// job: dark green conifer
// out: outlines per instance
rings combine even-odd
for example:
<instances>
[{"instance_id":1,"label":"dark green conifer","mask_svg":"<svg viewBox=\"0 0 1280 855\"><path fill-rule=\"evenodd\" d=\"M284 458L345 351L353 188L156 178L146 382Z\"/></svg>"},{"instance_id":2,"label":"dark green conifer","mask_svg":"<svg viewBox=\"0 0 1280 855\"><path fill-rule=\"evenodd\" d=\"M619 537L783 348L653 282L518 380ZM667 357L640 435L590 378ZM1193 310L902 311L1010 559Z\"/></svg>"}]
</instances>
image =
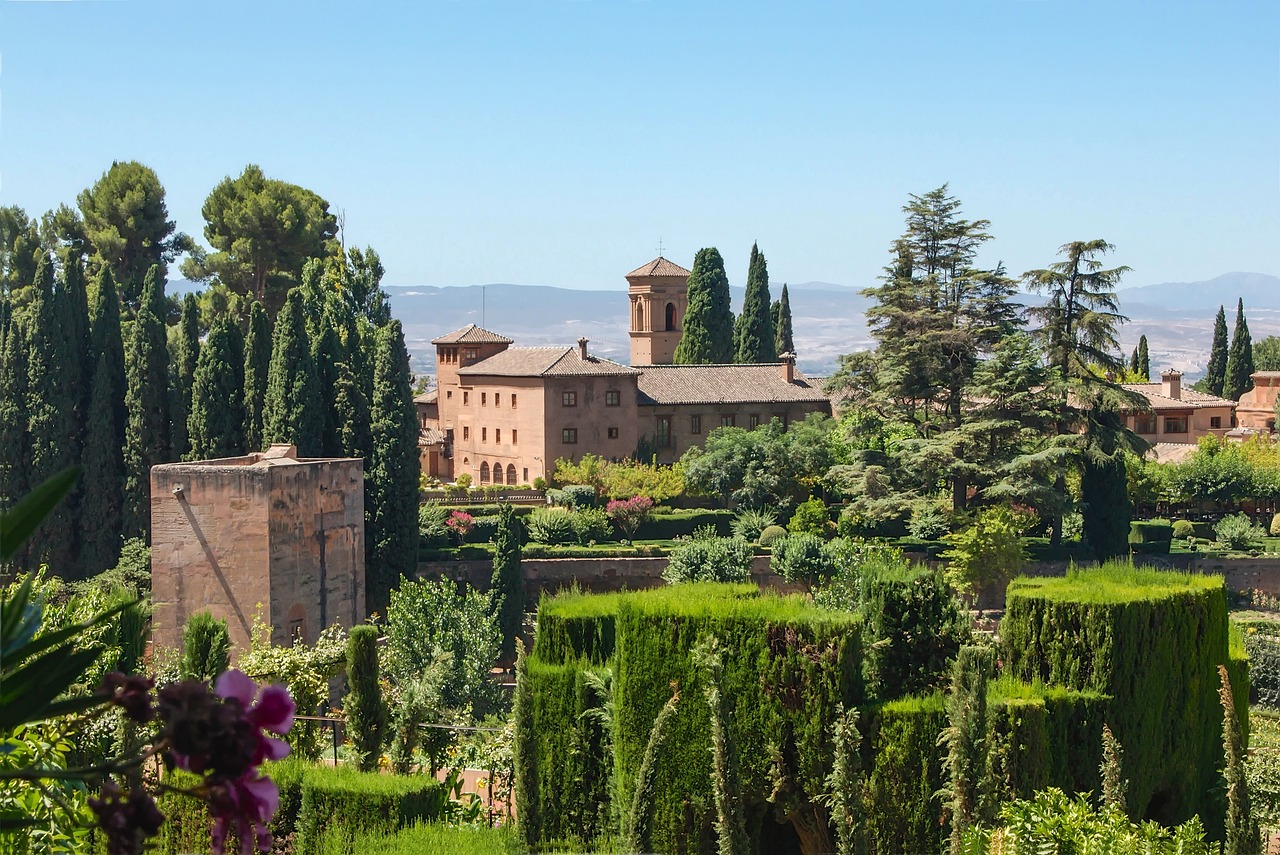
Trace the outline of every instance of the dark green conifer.
<instances>
[{"instance_id":1,"label":"dark green conifer","mask_svg":"<svg viewBox=\"0 0 1280 855\"><path fill-rule=\"evenodd\" d=\"M168 353L166 343L165 319L167 310L164 294L165 282L159 265L153 265L146 274L132 336L126 355L127 386L126 401L127 416L125 450L127 504L125 530L127 536L141 535L149 538L150 514L150 470L152 466L171 461Z\"/></svg>"},{"instance_id":2,"label":"dark green conifer","mask_svg":"<svg viewBox=\"0 0 1280 855\"><path fill-rule=\"evenodd\" d=\"M272 346L270 323L266 311L260 302L254 300L249 311L248 329L245 340L244 389L245 441L247 451L261 450L265 447L263 417Z\"/></svg>"},{"instance_id":3,"label":"dark green conifer","mask_svg":"<svg viewBox=\"0 0 1280 855\"><path fill-rule=\"evenodd\" d=\"M192 459L199 460L238 456L245 452L244 432L243 387L244 345L239 326L229 318L219 318L214 324L200 352L193 378L191 411L188 423Z\"/></svg>"},{"instance_id":4,"label":"dark green conifer","mask_svg":"<svg viewBox=\"0 0 1280 855\"><path fill-rule=\"evenodd\" d=\"M1252 388L1253 384L1251 379L1254 369L1251 338L1243 308L1242 297L1238 302L1237 317L1226 364L1222 397L1238 401L1243 393Z\"/></svg>"},{"instance_id":5,"label":"dark green conifer","mask_svg":"<svg viewBox=\"0 0 1280 855\"><path fill-rule=\"evenodd\" d=\"M1097 560L1104 561L1125 555L1129 552L1128 538L1132 510L1127 491L1127 476L1123 452L1107 454L1096 448L1090 448L1081 461L1081 492L1083 532Z\"/></svg>"},{"instance_id":6,"label":"dark green conifer","mask_svg":"<svg viewBox=\"0 0 1280 855\"><path fill-rule=\"evenodd\" d=\"M341 420L344 414L338 411L337 393L341 367L346 360L340 338L328 313L323 313L317 323L317 335L312 342L312 357L318 374L322 400L321 450L324 457L343 457L343 426Z\"/></svg>"},{"instance_id":7,"label":"dark green conifer","mask_svg":"<svg viewBox=\"0 0 1280 855\"><path fill-rule=\"evenodd\" d=\"M509 503L504 503L500 506L498 523L493 540L494 554L490 591L490 611L497 615L502 635L502 649L501 656L504 661L513 662L515 657L515 642L523 625L525 602L521 558L520 522L516 517L513 506Z\"/></svg>"},{"instance_id":8,"label":"dark green conifer","mask_svg":"<svg viewBox=\"0 0 1280 855\"><path fill-rule=\"evenodd\" d=\"M1147 338L1144 333L1140 338L1137 350L1137 363L1135 369L1138 374L1147 381L1150 381L1151 375L1150 362Z\"/></svg>"},{"instance_id":9,"label":"dark green conifer","mask_svg":"<svg viewBox=\"0 0 1280 855\"><path fill-rule=\"evenodd\" d=\"M289 291L284 305L277 319L272 339L272 353L265 400L264 419L264 444L290 443L296 446L299 457L320 456L323 414L319 384L306 330L301 291L295 288Z\"/></svg>"},{"instance_id":10,"label":"dark green conifer","mask_svg":"<svg viewBox=\"0 0 1280 855\"><path fill-rule=\"evenodd\" d=\"M370 452L371 432L369 401L364 392L360 380L346 363L339 363L337 378L333 393L334 409L339 427L340 456L367 458Z\"/></svg>"},{"instance_id":11,"label":"dark green conifer","mask_svg":"<svg viewBox=\"0 0 1280 855\"><path fill-rule=\"evenodd\" d=\"M1228 357L1228 334L1224 307L1220 306L1215 322L1212 344L1204 381L1206 387L1204 391L1220 397L1223 393L1226 375L1226 369Z\"/></svg>"},{"instance_id":12,"label":"dark green conifer","mask_svg":"<svg viewBox=\"0 0 1280 855\"><path fill-rule=\"evenodd\" d=\"M387 727L387 710L381 692L377 644L378 632L374 626L363 625L353 627L348 638L346 668L349 689L343 703L345 717L357 758L357 768L363 771L375 771L378 767Z\"/></svg>"},{"instance_id":13,"label":"dark green conifer","mask_svg":"<svg viewBox=\"0 0 1280 855\"><path fill-rule=\"evenodd\" d=\"M27 410L27 363L25 325L20 317L11 319L7 325L4 339L0 343L0 512L7 510L28 492L30 484L29 477L30 447ZM13 570L26 570L25 549L21 549L9 562Z\"/></svg>"},{"instance_id":14,"label":"dark green conifer","mask_svg":"<svg viewBox=\"0 0 1280 855\"><path fill-rule=\"evenodd\" d=\"M372 425L370 454L367 467L366 542L367 607L369 611L384 612L391 587L399 577L412 571L417 559L418 523L417 515L420 468L417 442L419 429L409 376L409 363L400 322L394 320L377 332L374 358L374 392L371 404Z\"/></svg>"},{"instance_id":15,"label":"dark green conifer","mask_svg":"<svg viewBox=\"0 0 1280 855\"><path fill-rule=\"evenodd\" d=\"M743 309L735 324L735 362L740 363L768 363L776 361L775 340L775 330L771 323L771 303L768 281L767 262L757 245L753 243Z\"/></svg>"},{"instance_id":16,"label":"dark green conifer","mask_svg":"<svg viewBox=\"0 0 1280 855\"><path fill-rule=\"evenodd\" d=\"M69 381L75 372L76 346L66 329L71 313L66 289L55 284L53 265L49 257L43 256L40 260L31 291L32 301L28 309L31 326L28 337L26 404L30 445L30 484L39 484L80 460L79 388ZM69 579L77 574L78 529L76 525L77 493L73 493L57 505L28 542L33 562L48 562L53 573Z\"/></svg>"},{"instance_id":17,"label":"dark green conifer","mask_svg":"<svg viewBox=\"0 0 1280 855\"><path fill-rule=\"evenodd\" d=\"M731 309L729 284L722 257L716 248L703 248L697 253L693 270L688 280L687 291L687 307L681 339L674 353L674 362L678 364L722 364L731 362L734 357L733 337L734 323Z\"/></svg>"},{"instance_id":18,"label":"dark green conifer","mask_svg":"<svg viewBox=\"0 0 1280 855\"><path fill-rule=\"evenodd\" d=\"M193 293L189 293L184 297L178 336L172 363L171 441L173 447L172 454L175 459L190 459L190 442L188 434L188 421L191 409L192 384L200 350L199 311L197 300Z\"/></svg>"},{"instance_id":19,"label":"dark green conifer","mask_svg":"<svg viewBox=\"0 0 1280 855\"><path fill-rule=\"evenodd\" d=\"M85 427L85 416L89 406L90 383L93 371L90 349L90 322L84 264L80 256L68 249L62 253L64 299L60 303L66 315L65 328L71 341L73 360L67 380L78 391L77 404L77 425L83 435Z\"/></svg>"},{"instance_id":20,"label":"dark green conifer","mask_svg":"<svg viewBox=\"0 0 1280 855\"><path fill-rule=\"evenodd\" d=\"M793 334L792 317L787 284L784 283L778 303L778 310L775 325L775 349L777 354L790 353L795 353L795 348Z\"/></svg>"},{"instance_id":21,"label":"dark green conifer","mask_svg":"<svg viewBox=\"0 0 1280 855\"><path fill-rule=\"evenodd\" d=\"M124 452L126 379L119 313L119 297L109 267L104 265L97 278L92 314L90 351L92 368L88 414L88 430L83 457L83 496L80 519L82 540L80 557L83 576L91 576L117 565L121 549L125 482Z\"/></svg>"},{"instance_id":22,"label":"dark green conifer","mask_svg":"<svg viewBox=\"0 0 1280 855\"><path fill-rule=\"evenodd\" d=\"M1138 371L1139 358L1137 346L1135 347L1130 356L1128 367L1131 374L1137 375Z\"/></svg>"}]
</instances>

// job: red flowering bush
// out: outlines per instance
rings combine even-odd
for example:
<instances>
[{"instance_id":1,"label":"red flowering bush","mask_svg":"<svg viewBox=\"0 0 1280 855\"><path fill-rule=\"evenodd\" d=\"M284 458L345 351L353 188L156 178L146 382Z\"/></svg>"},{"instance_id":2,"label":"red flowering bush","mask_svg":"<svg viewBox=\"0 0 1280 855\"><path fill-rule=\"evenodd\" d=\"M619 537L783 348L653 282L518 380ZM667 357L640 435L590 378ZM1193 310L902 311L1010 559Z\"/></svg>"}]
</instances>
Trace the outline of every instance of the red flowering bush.
<instances>
[{"instance_id":1,"label":"red flowering bush","mask_svg":"<svg viewBox=\"0 0 1280 855\"><path fill-rule=\"evenodd\" d=\"M649 518L654 504L650 498L639 494L628 499L622 500L611 500L606 507L606 513L612 523L631 540L641 524Z\"/></svg>"},{"instance_id":2,"label":"red flowering bush","mask_svg":"<svg viewBox=\"0 0 1280 855\"><path fill-rule=\"evenodd\" d=\"M474 528L474 518L465 511L455 510L451 514L446 523L447 528L452 532L459 542L462 542L465 538Z\"/></svg>"}]
</instances>

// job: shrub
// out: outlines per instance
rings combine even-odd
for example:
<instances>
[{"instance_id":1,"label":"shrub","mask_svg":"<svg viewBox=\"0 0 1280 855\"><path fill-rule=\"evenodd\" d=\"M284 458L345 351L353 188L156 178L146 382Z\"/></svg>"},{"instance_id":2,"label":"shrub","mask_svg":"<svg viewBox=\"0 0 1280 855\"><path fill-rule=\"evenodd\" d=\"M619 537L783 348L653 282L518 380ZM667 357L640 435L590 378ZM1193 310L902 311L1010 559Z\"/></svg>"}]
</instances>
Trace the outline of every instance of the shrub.
<instances>
[{"instance_id":1,"label":"shrub","mask_svg":"<svg viewBox=\"0 0 1280 855\"><path fill-rule=\"evenodd\" d=\"M947 579L958 591L973 591L990 584L998 584L1018 574L1026 562L1026 554L1021 537L1029 521L1026 515L1018 512L1007 506L997 506L983 511L972 525L958 533L947 536L944 540L952 547L942 554L949 562L946 573Z\"/></svg>"},{"instance_id":2,"label":"shrub","mask_svg":"<svg viewBox=\"0 0 1280 855\"><path fill-rule=\"evenodd\" d=\"M533 481L533 489L536 490L545 492L548 488L548 484L545 478L541 476L536 476Z\"/></svg>"},{"instance_id":3,"label":"shrub","mask_svg":"<svg viewBox=\"0 0 1280 855\"><path fill-rule=\"evenodd\" d=\"M448 794L443 784L428 776L406 777L360 772L344 767L311 770L303 776L295 855L328 855L334 848L324 849L326 832L351 840L362 834L387 836L416 821L429 821L441 818L448 803ZM357 852L353 842L343 855L353 855Z\"/></svg>"},{"instance_id":4,"label":"shrub","mask_svg":"<svg viewBox=\"0 0 1280 855\"><path fill-rule=\"evenodd\" d=\"M531 540L550 545L564 544L575 542L576 536L571 512L563 508L540 508L529 515L526 521L526 528Z\"/></svg>"},{"instance_id":5,"label":"shrub","mask_svg":"<svg viewBox=\"0 0 1280 855\"><path fill-rule=\"evenodd\" d=\"M438 503L429 502L419 506L419 524L420 544L427 548L437 548L447 546L452 542L452 535L451 530L447 525L450 513L448 509Z\"/></svg>"},{"instance_id":6,"label":"shrub","mask_svg":"<svg viewBox=\"0 0 1280 855\"><path fill-rule=\"evenodd\" d=\"M605 510L610 521L629 539L633 539L640 526L649 518L653 507L653 501L645 496L637 495L627 499L616 499L609 502Z\"/></svg>"},{"instance_id":7,"label":"shrub","mask_svg":"<svg viewBox=\"0 0 1280 855\"><path fill-rule=\"evenodd\" d=\"M502 641L502 657L508 661L513 661L516 651L515 642L522 628L525 611L525 598L522 568L521 525L511 505L504 505L498 517L498 524L493 542L495 547L489 594L491 614L498 616Z\"/></svg>"},{"instance_id":8,"label":"shrub","mask_svg":"<svg viewBox=\"0 0 1280 855\"><path fill-rule=\"evenodd\" d=\"M750 577L750 566L754 553L752 546L740 537L693 539L679 544L671 550L667 567L663 571L663 577L668 583L701 582L734 582L747 581Z\"/></svg>"},{"instance_id":9,"label":"shrub","mask_svg":"<svg viewBox=\"0 0 1280 855\"><path fill-rule=\"evenodd\" d=\"M1268 531L1270 535L1274 537L1280 536L1280 512L1273 515Z\"/></svg>"},{"instance_id":10,"label":"shrub","mask_svg":"<svg viewBox=\"0 0 1280 855\"><path fill-rule=\"evenodd\" d=\"M827 537L829 522L829 517L825 504L814 496L798 505L787 526L789 532L793 534L809 534L821 537Z\"/></svg>"},{"instance_id":11,"label":"shrub","mask_svg":"<svg viewBox=\"0 0 1280 855\"><path fill-rule=\"evenodd\" d=\"M514 827L508 826L497 828L449 825L438 823L417 823L390 836L378 833L361 835L349 840L344 833L337 832L327 841L323 855L348 855L351 851L362 855L525 855Z\"/></svg>"},{"instance_id":12,"label":"shrub","mask_svg":"<svg viewBox=\"0 0 1280 855\"><path fill-rule=\"evenodd\" d=\"M469 489L472 483L472 476L468 473L464 473L457 476L455 480L456 485L464 490Z\"/></svg>"},{"instance_id":13,"label":"shrub","mask_svg":"<svg viewBox=\"0 0 1280 855\"><path fill-rule=\"evenodd\" d=\"M826 543L821 537L807 533L792 533L773 541L770 568L789 582L801 582L814 583L830 575L833 570L832 559L826 548Z\"/></svg>"},{"instance_id":14,"label":"shrub","mask_svg":"<svg viewBox=\"0 0 1280 855\"><path fill-rule=\"evenodd\" d=\"M344 702L344 713L351 740L357 756L358 767L363 771L371 771L378 768L387 722L387 712L381 692L377 646L378 631L373 626L355 626L350 632L347 651L347 677L349 690Z\"/></svg>"},{"instance_id":15,"label":"shrub","mask_svg":"<svg viewBox=\"0 0 1280 855\"><path fill-rule=\"evenodd\" d=\"M1235 550L1245 550L1259 546L1262 539L1267 533L1259 526L1254 524L1250 518L1245 513L1239 513L1222 518L1214 527L1215 540L1228 549Z\"/></svg>"},{"instance_id":16,"label":"shrub","mask_svg":"<svg viewBox=\"0 0 1280 855\"><path fill-rule=\"evenodd\" d=\"M213 682L215 678L229 667L230 655L230 644L227 621L213 617L209 611L199 611L189 618L183 632L183 654L180 671L183 678Z\"/></svg>"},{"instance_id":17,"label":"shrub","mask_svg":"<svg viewBox=\"0 0 1280 855\"><path fill-rule=\"evenodd\" d=\"M635 539L657 539L662 540L691 535L699 526L714 525L721 536L728 536L731 532L730 526L734 515L730 510L683 510L667 512L654 512L639 526L635 534Z\"/></svg>"},{"instance_id":18,"label":"shrub","mask_svg":"<svg viewBox=\"0 0 1280 855\"><path fill-rule=\"evenodd\" d=\"M446 526L455 538L457 542L464 542L467 536L471 531L474 525L474 519L471 514L460 510L454 510L450 514L446 522Z\"/></svg>"},{"instance_id":19,"label":"shrub","mask_svg":"<svg viewBox=\"0 0 1280 855\"><path fill-rule=\"evenodd\" d=\"M913 513L907 528L912 538L925 541L932 541L937 540L949 533L951 524L949 516L933 505L917 506Z\"/></svg>"},{"instance_id":20,"label":"shrub","mask_svg":"<svg viewBox=\"0 0 1280 855\"><path fill-rule=\"evenodd\" d=\"M612 525L606 510L593 507L586 507L571 513L571 520L573 531L577 542L584 546L594 542L604 542L610 539L613 534Z\"/></svg>"},{"instance_id":21,"label":"shrub","mask_svg":"<svg viewBox=\"0 0 1280 855\"><path fill-rule=\"evenodd\" d=\"M1186 520L1178 520L1172 523L1172 537L1179 539L1187 539L1193 537L1195 533L1195 528L1193 522Z\"/></svg>"},{"instance_id":22,"label":"shrub","mask_svg":"<svg viewBox=\"0 0 1280 855\"><path fill-rule=\"evenodd\" d=\"M566 505L571 508L580 509L594 507L596 498L596 487L586 484L575 484L567 486L560 491Z\"/></svg>"},{"instance_id":23,"label":"shrub","mask_svg":"<svg viewBox=\"0 0 1280 855\"><path fill-rule=\"evenodd\" d=\"M1130 523L1130 532L1128 539L1130 544L1169 543L1173 536L1173 525L1167 521L1161 520L1151 520L1149 521L1134 521Z\"/></svg>"},{"instance_id":24,"label":"shrub","mask_svg":"<svg viewBox=\"0 0 1280 855\"><path fill-rule=\"evenodd\" d=\"M769 527L775 525L777 517L773 510L768 508L759 509L741 508L730 524L732 534L752 542L757 542L762 532Z\"/></svg>"},{"instance_id":25,"label":"shrub","mask_svg":"<svg viewBox=\"0 0 1280 855\"><path fill-rule=\"evenodd\" d=\"M472 527L465 537L465 542L472 543L487 543L491 541L496 531L498 523L498 515L484 515L472 517Z\"/></svg>"},{"instance_id":26,"label":"shrub","mask_svg":"<svg viewBox=\"0 0 1280 855\"><path fill-rule=\"evenodd\" d=\"M761 531L759 538L759 544L764 547L770 547L781 538L785 537L787 533L786 529L781 526L775 525L770 525Z\"/></svg>"}]
</instances>

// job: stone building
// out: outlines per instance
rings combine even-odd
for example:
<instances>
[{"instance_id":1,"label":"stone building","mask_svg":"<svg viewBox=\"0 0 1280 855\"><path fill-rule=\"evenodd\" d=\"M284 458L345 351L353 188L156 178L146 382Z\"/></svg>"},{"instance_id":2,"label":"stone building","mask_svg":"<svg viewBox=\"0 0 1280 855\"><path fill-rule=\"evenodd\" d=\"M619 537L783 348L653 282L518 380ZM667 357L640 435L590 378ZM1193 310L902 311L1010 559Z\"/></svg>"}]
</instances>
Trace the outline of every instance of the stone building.
<instances>
[{"instance_id":1,"label":"stone building","mask_svg":"<svg viewBox=\"0 0 1280 855\"><path fill-rule=\"evenodd\" d=\"M1195 445L1201 437L1211 435L1222 437L1236 425L1236 402L1204 393L1182 386L1182 373L1168 368L1161 375L1161 383L1134 383L1122 384L1124 389L1141 394L1148 401L1149 409L1129 414L1126 419L1127 427L1152 444L1176 443Z\"/></svg>"},{"instance_id":2,"label":"stone building","mask_svg":"<svg viewBox=\"0 0 1280 855\"><path fill-rule=\"evenodd\" d=\"M247 649L256 610L270 623L273 643L288 644L294 637L313 643L321 629L336 623L350 628L365 619L363 461L359 459L297 459L294 446L274 445L267 451L234 458L160 465L151 469L153 639L157 645L180 646L183 625L192 613L206 609L227 622L233 645Z\"/></svg>"},{"instance_id":3,"label":"stone building","mask_svg":"<svg viewBox=\"0 0 1280 855\"><path fill-rule=\"evenodd\" d=\"M661 257L626 275L630 305L631 367L589 354L587 339L580 339L576 347L514 347L511 339L472 325L432 340L437 354L437 388L416 399L420 421L420 446L425 472L447 481L468 473L476 484L524 485L553 471L557 458L577 459L588 453L611 459L627 458L640 451L670 463L715 428L729 424L751 429L776 417L785 424L814 412L831 413L830 401L817 385L795 369L795 356L788 354L778 363L749 365L670 365L679 340L686 307L685 289L689 271Z\"/></svg>"},{"instance_id":4,"label":"stone building","mask_svg":"<svg viewBox=\"0 0 1280 855\"><path fill-rule=\"evenodd\" d=\"M1277 418L1277 396L1280 392L1280 371L1256 371L1251 376L1253 387L1242 395L1237 405L1236 414L1240 427L1271 433L1275 431Z\"/></svg>"}]
</instances>

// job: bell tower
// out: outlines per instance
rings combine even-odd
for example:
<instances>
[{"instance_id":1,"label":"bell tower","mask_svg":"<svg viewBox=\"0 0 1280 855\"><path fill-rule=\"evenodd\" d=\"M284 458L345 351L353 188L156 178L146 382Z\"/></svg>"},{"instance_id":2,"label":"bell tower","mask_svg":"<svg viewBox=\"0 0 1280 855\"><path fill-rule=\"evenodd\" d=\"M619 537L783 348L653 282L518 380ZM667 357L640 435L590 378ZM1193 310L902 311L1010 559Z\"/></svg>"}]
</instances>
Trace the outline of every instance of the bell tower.
<instances>
[{"instance_id":1,"label":"bell tower","mask_svg":"<svg viewBox=\"0 0 1280 855\"><path fill-rule=\"evenodd\" d=\"M625 275L629 285L630 315L630 361L633 366L671 364L680 338L687 307L687 281L692 272L661 256Z\"/></svg>"}]
</instances>

